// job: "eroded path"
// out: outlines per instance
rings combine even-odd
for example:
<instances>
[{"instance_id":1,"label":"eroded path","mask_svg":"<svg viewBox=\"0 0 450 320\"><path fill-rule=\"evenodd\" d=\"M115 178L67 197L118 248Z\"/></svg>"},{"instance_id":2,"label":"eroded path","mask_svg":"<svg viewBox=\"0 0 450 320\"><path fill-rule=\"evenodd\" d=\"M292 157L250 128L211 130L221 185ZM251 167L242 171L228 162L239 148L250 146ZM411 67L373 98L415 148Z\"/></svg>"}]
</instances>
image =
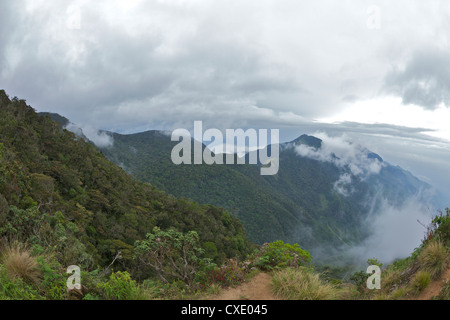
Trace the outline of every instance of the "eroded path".
<instances>
[{"instance_id":1,"label":"eroded path","mask_svg":"<svg viewBox=\"0 0 450 320\"><path fill-rule=\"evenodd\" d=\"M275 296L271 291L271 276L266 273L259 273L249 281L242 284L234 288L229 288L222 290L220 294L208 297L207 300L282 300Z\"/></svg>"},{"instance_id":2,"label":"eroded path","mask_svg":"<svg viewBox=\"0 0 450 320\"><path fill-rule=\"evenodd\" d=\"M438 296L446 280L450 280L450 268L443 273L443 274L440 279L435 281L431 283L422 291L420 295L413 299L418 300L430 300L433 296Z\"/></svg>"}]
</instances>

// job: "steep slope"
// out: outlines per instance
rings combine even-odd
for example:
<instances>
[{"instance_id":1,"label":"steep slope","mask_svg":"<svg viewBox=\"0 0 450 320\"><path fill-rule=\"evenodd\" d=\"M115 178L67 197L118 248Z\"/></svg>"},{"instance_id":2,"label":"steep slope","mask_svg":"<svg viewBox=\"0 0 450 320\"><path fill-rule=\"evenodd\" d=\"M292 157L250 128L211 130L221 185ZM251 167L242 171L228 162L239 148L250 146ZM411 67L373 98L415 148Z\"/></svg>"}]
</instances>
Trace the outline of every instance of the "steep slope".
<instances>
[{"instance_id":1,"label":"steep slope","mask_svg":"<svg viewBox=\"0 0 450 320\"><path fill-rule=\"evenodd\" d=\"M240 222L222 209L167 195L153 186L136 180L106 158L98 149L66 130L46 116L40 116L22 100L15 98L11 100L2 89L0 95L0 237L16 238L43 248L52 248L58 253L60 262L67 266L73 264L89 267L109 264L120 250L121 258L117 265L129 270L133 268L133 245L136 240L141 239L157 225L162 229L173 228L185 232L192 230L197 231L202 245L208 248L209 256L217 261L230 257L241 256L251 250L252 244L247 238Z\"/></svg>"}]
</instances>

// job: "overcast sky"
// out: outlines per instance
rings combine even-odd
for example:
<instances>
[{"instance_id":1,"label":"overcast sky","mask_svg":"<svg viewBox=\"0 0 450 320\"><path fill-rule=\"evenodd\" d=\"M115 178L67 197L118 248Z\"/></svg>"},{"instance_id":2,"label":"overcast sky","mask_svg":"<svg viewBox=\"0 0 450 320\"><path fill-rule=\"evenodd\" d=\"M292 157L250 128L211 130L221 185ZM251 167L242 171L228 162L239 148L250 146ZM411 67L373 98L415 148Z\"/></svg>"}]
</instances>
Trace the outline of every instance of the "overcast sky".
<instances>
[{"instance_id":1,"label":"overcast sky","mask_svg":"<svg viewBox=\"0 0 450 320\"><path fill-rule=\"evenodd\" d=\"M168 0L149 1L131 0L102 1L0 0L0 86L11 96L18 96L39 111L58 112L77 124L124 133L155 129L192 128L194 120L204 120L204 127L227 128L280 128L282 139L288 140L302 133L329 130L347 133L394 164L399 164L450 194L450 186L444 177L450 177L450 3L446 0L439 1L403 0L318 0L314 1L284 0Z\"/></svg>"}]
</instances>

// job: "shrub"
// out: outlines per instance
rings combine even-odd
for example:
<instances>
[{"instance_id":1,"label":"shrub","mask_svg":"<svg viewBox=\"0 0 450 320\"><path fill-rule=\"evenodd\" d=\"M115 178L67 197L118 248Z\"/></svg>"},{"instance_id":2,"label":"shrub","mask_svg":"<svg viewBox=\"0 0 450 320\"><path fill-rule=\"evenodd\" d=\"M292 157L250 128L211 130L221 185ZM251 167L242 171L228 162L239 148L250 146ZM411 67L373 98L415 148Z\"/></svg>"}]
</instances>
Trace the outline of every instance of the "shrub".
<instances>
[{"instance_id":1,"label":"shrub","mask_svg":"<svg viewBox=\"0 0 450 320\"><path fill-rule=\"evenodd\" d=\"M203 249L199 247L199 235L194 231L183 233L171 229L167 231L163 231L155 226L152 233L148 233L145 240L135 242L135 255L138 260L146 266L150 266L157 274L163 282L167 283L175 279L181 280L189 286L192 285L196 274L200 266L206 264L209 259L200 258L204 253Z\"/></svg>"},{"instance_id":2,"label":"shrub","mask_svg":"<svg viewBox=\"0 0 450 320\"><path fill-rule=\"evenodd\" d=\"M7 219L7 215L9 211L9 208L8 203L4 196L0 193L0 225L4 225L6 223Z\"/></svg>"},{"instance_id":3,"label":"shrub","mask_svg":"<svg viewBox=\"0 0 450 320\"><path fill-rule=\"evenodd\" d=\"M263 245L260 250L259 257L255 263L256 266L264 270L270 270L282 268L287 267L297 267L307 263L311 262L311 257L309 252L300 248L298 244L291 245L287 244L280 240L274 242Z\"/></svg>"},{"instance_id":4,"label":"shrub","mask_svg":"<svg viewBox=\"0 0 450 320\"><path fill-rule=\"evenodd\" d=\"M366 272L366 270L362 270L360 271L354 272L354 273L350 275L350 279L356 286L358 291L362 292L362 293L366 292L367 294L367 281L371 274ZM373 259L368 259L366 263L367 263L368 266L375 265L381 268L383 264L377 259L375 258L371 258Z\"/></svg>"},{"instance_id":5,"label":"shrub","mask_svg":"<svg viewBox=\"0 0 450 320\"><path fill-rule=\"evenodd\" d=\"M31 285L26 283L20 278L10 278L8 273L4 266L0 265L0 300L34 300L43 299L38 293Z\"/></svg>"},{"instance_id":6,"label":"shrub","mask_svg":"<svg viewBox=\"0 0 450 320\"><path fill-rule=\"evenodd\" d=\"M434 217L431 223L427 228L427 232L425 236L424 243L426 243L432 240L438 240L442 242L447 245L450 243L450 208L445 208L445 214L442 212L438 215Z\"/></svg>"},{"instance_id":7,"label":"shrub","mask_svg":"<svg viewBox=\"0 0 450 320\"><path fill-rule=\"evenodd\" d=\"M45 295L47 299L56 300L62 300L66 298L67 280L67 276L65 272L61 266L54 258L50 257L38 256L37 260L39 267L42 273L42 280L40 284L39 288Z\"/></svg>"},{"instance_id":8,"label":"shrub","mask_svg":"<svg viewBox=\"0 0 450 320\"><path fill-rule=\"evenodd\" d=\"M118 272L111 274L108 281L100 282L97 286L103 294L103 299L114 300L141 300L146 298L144 293L134 280L132 280L128 272L122 272L118 271Z\"/></svg>"},{"instance_id":9,"label":"shrub","mask_svg":"<svg viewBox=\"0 0 450 320\"><path fill-rule=\"evenodd\" d=\"M418 258L419 263L422 270L428 271L431 275L432 279L437 279L442 273L446 269L448 262L448 250L439 240L430 242L421 252Z\"/></svg>"},{"instance_id":10,"label":"shrub","mask_svg":"<svg viewBox=\"0 0 450 320\"><path fill-rule=\"evenodd\" d=\"M236 260L232 259L227 263L220 267L216 267L207 273L206 280L203 284L203 286L211 286L212 284L219 285L223 287L237 285L244 281L245 274L242 267L240 267Z\"/></svg>"},{"instance_id":11,"label":"shrub","mask_svg":"<svg viewBox=\"0 0 450 320\"><path fill-rule=\"evenodd\" d=\"M193 299L192 290L189 289L183 281L179 280L175 280L172 282L165 283L161 281L152 279L147 279L143 281L142 286L149 298L153 300L180 300Z\"/></svg>"},{"instance_id":12,"label":"shrub","mask_svg":"<svg viewBox=\"0 0 450 320\"><path fill-rule=\"evenodd\" d=\"M272 279L273 291L275 294L287 300L327 300L338 299L340 293L338 289L330 283L326 283L321 279L319 275L304 267L297 268L287 268L275 271Z\"/></svg>"},{"instance_id":13,"label":"shrub","mask_svg":"<svg viewBox=\"0 0 450 320\"><path fill-rule=\"evenodd\" d=\"M350 279L356 286L360 291L364 291L366 287L366 283L368 278L370 275L364 271L357 271L359 272L354 272L350 277Z\"/></svg>"}]
</instances>

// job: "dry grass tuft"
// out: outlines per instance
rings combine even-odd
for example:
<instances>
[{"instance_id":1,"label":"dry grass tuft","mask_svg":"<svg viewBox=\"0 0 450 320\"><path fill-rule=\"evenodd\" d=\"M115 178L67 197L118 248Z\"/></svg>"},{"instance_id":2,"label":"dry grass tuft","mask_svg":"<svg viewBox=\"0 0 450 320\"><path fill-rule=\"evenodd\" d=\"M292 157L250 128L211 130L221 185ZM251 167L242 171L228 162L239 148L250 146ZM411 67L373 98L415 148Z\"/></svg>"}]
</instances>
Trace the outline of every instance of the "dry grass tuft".
<instances>
[{"instance_id":1,"label":"dry grass tuft","mask_svg":"<svg viewBox=\"0 0 450 320\"><path fill-rule=\"evenodd\" d=\"M438 279L442 273L442 272L446 270L449 260L449 256L447 248L439 241L433 241L425 247L419 255L418 260L420 265L420 269L429 272L433 280L434 279Z\"/></svg>"},{"instance_id":2,"label":"dry grass tuft","mask_svg":"<svg viewBox=\"0 0 450 320\"><path fill-rule=\"evenodd\" d=\"M339 299L340 291L333 285L322 280L319 275L305 268L299 267L301 268L286 268L275 272L272 279L272 290L275 294L288 300L326 300Z\"/></svg>"},{"instance_id":3,"label":"dry grass tuft","mask_svg":"<svg viewBox=\"0 0 450 320\"><path fill-rule=\"evenodd\" d=\"M4 244L2 248L2 263L10 278L20 278L24 281L31 284L40 282L41 273L38 268L38 264L35 258L31 254L28 248L24 247L17 243L12 244Z\"/></svg>"}]
</instances>

